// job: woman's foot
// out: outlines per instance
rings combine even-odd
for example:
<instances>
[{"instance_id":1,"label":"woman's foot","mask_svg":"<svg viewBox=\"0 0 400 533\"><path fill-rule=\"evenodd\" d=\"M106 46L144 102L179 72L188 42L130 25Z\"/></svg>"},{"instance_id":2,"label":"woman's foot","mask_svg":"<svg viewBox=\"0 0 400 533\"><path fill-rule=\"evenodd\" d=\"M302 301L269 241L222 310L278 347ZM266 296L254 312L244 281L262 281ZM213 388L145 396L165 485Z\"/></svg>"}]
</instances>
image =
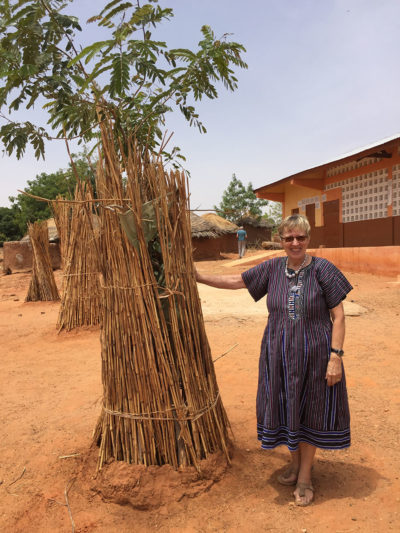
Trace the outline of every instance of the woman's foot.
<instances>
[{"instance_id":1,"label":"woman's foot","mask_svg":"<svg viewBox=\"0 0 400 533\"><path fill-rule=\"evenodd\" d=\"M298 476L299 466L295 467L292 463L282 474L278 475L277 479L279 483L283 485L288 486L296 485Z\"/></svg>"},{"instance_id":2,"label":"woman's foot","mask_svg":"<svg viewBox=\"0 0 400 533\"><path fill-rule=\"evenodd\" d=\"M298 481L294 493L295 500L295 504L298 506L304 507L309 505L313 502L314 498L314 489L311 483L306 483Z\"/></svg>"}]
</instances>

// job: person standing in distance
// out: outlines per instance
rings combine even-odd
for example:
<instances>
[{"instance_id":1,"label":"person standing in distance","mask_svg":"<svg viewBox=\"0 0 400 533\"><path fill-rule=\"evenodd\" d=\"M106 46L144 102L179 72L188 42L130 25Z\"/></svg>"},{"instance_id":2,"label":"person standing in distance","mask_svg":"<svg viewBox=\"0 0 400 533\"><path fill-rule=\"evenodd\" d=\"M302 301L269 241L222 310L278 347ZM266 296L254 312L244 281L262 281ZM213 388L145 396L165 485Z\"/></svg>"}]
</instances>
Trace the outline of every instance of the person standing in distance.
<instances>
[{"instance_id":1,"label":"person standing in distance","mask_svg":"<svg viewBox=\"0 0 400 533\"><path fill-rule=\"evenodd\" d=\"M246 249L246 244L247 234L243 227L244 226L240 226L237 232L238 248L239 258L241 258L245 255Z\"/></svg>"}]
</instances>

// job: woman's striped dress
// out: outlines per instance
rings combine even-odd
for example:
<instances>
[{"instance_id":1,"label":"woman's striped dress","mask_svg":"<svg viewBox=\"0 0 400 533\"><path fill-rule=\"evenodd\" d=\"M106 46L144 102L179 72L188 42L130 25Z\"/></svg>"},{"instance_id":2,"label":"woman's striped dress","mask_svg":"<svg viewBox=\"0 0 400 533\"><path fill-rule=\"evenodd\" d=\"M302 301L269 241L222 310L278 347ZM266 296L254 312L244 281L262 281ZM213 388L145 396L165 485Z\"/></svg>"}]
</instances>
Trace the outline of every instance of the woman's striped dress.
<instances>
[{"instance_id":1,"label":"woman's striped dress","mask_svg":"<svg viewBox=\"0 0 400 533\"><path fill-rule=\"evenodd\" d=\"M284 443L292 451L297 450L299 442L306 442L321 448L332 449L344 448L350 446L350 419L344 372L341 381L332 387L327 386L325 376L330 355L332 324L329 311L343 300L352 287L342 273L330 262L321 258L313 257L311 263L296 277L289 280L285 274L286 257L279 257L260 264L243 273L242 277L252 297L257 301L267 294L267 304L269 316L261 347L257 401L257 429L262 448L273 448Z\"/></svg>"}]
</instances>

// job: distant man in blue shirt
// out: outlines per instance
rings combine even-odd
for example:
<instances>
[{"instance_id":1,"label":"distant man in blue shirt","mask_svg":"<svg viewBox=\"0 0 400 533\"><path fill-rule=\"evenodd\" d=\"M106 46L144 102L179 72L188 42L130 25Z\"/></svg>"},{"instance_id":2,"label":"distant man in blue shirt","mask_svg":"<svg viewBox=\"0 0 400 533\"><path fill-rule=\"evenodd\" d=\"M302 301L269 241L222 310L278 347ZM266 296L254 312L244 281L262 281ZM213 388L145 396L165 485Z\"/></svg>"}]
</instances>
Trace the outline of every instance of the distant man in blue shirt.
<instances>
[{"instance_id":1,"label":"distant man in blue shirt","mask_svg":"<svg viewBox=\"0 0 400 533\"><path fill-rule=\"evenodd\" d=\"M238 245L238 249L239 257L241 258L245 255L247 234L243 227L239 227L239 229L237 232Z\"/></svg>"}]
</instances>

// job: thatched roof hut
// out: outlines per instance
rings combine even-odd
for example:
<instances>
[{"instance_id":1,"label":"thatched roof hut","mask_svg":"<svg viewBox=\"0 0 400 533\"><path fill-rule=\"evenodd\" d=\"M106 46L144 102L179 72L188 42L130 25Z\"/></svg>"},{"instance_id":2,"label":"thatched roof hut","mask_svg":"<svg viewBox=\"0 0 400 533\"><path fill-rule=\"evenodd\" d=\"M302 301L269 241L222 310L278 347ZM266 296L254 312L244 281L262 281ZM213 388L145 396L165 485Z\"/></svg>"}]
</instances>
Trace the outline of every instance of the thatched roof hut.
<instances>
[{"instance_id":1,"label":"thatched roof hut","mask_svg":"<svg viewBox=\"0 0 400 533\"><path fill-rule=\"evenodd\" d=\"M237 226L216 215L206 216L198 216L191 212L192 232L192 239L194 258L195 260L204 259L217 259L221 258L221 253L229 253L236 252L237 248L237 240L236 238Z\"/></svg>"},{"instance_id":2,"label":"thatched roof hut","mask_svg":"<svg viewBox=\"0 0 400 533\"><path fill-rule=\"evenodd\" d=\"M50 218L47 220L48 234L49 238L49 242L57 242L59 241L59 237L57 229L55 223L54 218ZM21 242L28 242L30 241L29 234L27 233L21 240Z\"/></svg>"},{"instance_id":3,"label":"thatched roof hut","mask_svg":"<svg viewBox=\"0 0 400 533\"><path fill-rule=\"evenodd\" d=\"M247 233L248 242L248 246L252 246L259 247L263 241L271 241L271 237L272 229L275 226L265 219L260 217L243 216L239 222L241 226L243 226Z\"/></svg>"},{"instance_id":4,"label":"thatched roof hut","mask_svg":"<svg viewBox=\"0 0 400 533\"><path fill-rule=\"evenodd\" d=\"M240 225L245 226L251 226L257 228L273 228L274 226L272 223L264 218L260 217L244 216L239 221Z\"/></svg>"},{"instance_id":5,"label":"thatched roof hut","mask_svg":"<svg viewBox=\"0 0 400 533\"><path fill-rule=\"evenodd\" d=\"M191 224L192 238L218 238L218 233L215 227L208 221L192 212L190 214Z\"/></svg>"},{"instance_id":6,"label":"thatched roof hut","mask_svg":"<svg viewBox=\"0 0 400 533\"><path fill-rule=\"evenodd\" d=\"M213 213L207 213L200 217L204 219L208 222L212 224L216 231L221 234L232 233L236 233L239 229L237 225L220 216Z\"/></svg>"}]
</instances>

